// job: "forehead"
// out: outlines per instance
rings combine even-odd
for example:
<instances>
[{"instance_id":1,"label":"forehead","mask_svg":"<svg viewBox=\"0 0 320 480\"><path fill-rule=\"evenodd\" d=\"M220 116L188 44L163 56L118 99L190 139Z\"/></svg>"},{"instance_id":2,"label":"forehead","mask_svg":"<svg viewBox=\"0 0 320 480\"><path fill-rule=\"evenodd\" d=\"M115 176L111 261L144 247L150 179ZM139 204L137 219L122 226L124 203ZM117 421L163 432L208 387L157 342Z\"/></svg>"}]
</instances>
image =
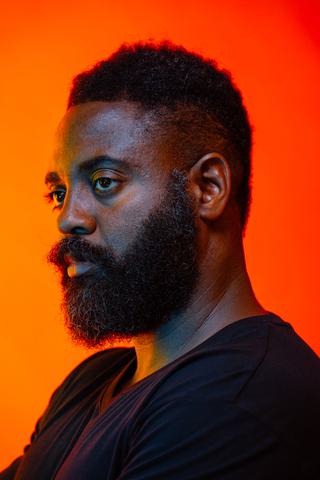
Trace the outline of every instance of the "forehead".
<instances>
[{"instance_id":1,"label":"forehead","mask_svg":"<svg viewBox=\"0 0 320 480\"><path fill-rule=\"evenodd\" d=\"M154 117L134 102L120 101L118 102L90 102L78 105L69 109L61 121L56 131L54 152L52 165L55 169L68 170L85 160L96 157L106 155L118 159L124 159L134 165L147 168L154 167L152 159L157 158L158 166L164 167L163 162L168 154L165 147L165 142L160 140L161 135L157 135Z\"/></svg>"}]
</instances>

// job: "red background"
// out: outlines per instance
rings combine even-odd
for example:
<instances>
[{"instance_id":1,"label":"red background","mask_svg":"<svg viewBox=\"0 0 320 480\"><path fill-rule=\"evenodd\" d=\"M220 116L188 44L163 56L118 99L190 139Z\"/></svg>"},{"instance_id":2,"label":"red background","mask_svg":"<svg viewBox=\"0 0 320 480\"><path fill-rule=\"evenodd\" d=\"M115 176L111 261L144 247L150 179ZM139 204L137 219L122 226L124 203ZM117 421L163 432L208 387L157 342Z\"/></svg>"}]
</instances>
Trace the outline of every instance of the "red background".
<instances>
[{"instance_id":1,"label":"red background","mask_svg":"<svg viewBox=\"0 0 320 480\"><path fill-rule=\"evenodd\" d=\"M59 292L55 275L45 263L45 255L58 236L49 209L42 200L44 175L50 160L52 139L55 128L64 111L71 77L113 51L124 41L166 38L218 60L220 65L230 70L243 93L255 130L253 192L253 203L245 241L248 267L257 296L265 307L281 315L319 354L320 350L318 287L319 262L319 149L320 21L320 5L316 0L258 0L137 1L23 1L13 0L2 8L0 23L1 41L1 155L2 187L0 191L1 219L1 314L0 363L1 367L0 402L0 469L20 453L53 390L76 364L91 353L72 345L64 329L59 310Z\"/></svg>"}]
</instances>

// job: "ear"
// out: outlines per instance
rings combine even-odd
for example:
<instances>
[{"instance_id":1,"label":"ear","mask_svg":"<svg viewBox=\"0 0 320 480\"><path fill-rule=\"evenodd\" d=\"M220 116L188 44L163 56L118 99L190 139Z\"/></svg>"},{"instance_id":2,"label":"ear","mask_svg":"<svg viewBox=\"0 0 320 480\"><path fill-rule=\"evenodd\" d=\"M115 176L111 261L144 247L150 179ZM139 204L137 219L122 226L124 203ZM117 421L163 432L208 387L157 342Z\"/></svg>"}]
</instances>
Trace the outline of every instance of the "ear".
<instances>
[{"instance_id":1,"label":"ear","mask_svg":"<svg viewBox=\"0 0 320 480\"><path fill-rule=\"evenodd\" d=\"M231 193L231 171L227 160L219 153L213 152L205 155L191 168L189 173L190 185L197 201L199 215L203 220L212 221L216 220L222 213L226 207Z\"/></svg>"}]
</instances>

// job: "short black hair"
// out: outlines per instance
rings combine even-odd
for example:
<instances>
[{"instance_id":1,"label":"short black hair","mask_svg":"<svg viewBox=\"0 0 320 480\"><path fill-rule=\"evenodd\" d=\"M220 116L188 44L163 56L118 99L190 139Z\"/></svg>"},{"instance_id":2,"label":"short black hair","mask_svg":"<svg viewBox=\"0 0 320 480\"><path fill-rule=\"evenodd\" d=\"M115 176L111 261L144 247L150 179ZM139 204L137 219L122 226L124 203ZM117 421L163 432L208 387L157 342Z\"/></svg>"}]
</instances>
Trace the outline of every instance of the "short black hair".
<instances>
[{"instance_id":1,"label":"short black hair","mask_svg":"<svg viewBox=\"0 0 320 480\"><path fill-rule=\"evenodd\" d=\"M229 72L218 67L216 61L207 59L196 53L188 51L184 47L175 45L168 41L157 43L150 41L123 45L108 58L99 62L90 69L81 73L74 78L68 101L68 108L80 104L92 101L104 101L125 100L137 102L147 110L162 108L173 110L182 105L195 108L212 120L216 132L232 153L232 159L241 169L241 178L237 189L236 196L240 211L242 229L245 230L251 199L251 165L252 131L240 91L235 85Z\"/></svg>"}]
</instances>

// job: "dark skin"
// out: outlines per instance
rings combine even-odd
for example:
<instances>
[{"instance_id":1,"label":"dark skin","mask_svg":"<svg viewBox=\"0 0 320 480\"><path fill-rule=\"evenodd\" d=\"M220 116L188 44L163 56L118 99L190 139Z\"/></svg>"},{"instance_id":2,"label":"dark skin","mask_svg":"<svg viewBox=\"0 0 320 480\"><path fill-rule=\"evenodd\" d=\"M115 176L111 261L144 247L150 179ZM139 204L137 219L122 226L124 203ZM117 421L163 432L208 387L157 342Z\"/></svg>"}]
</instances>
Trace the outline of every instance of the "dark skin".
<instances>
[{"instance_id":1,"label":"dark skin","mask_svg":"<svg viewBox=\"0 0 320 480\"><path fill-rule=\"evenodd\" d=\"M178 166L175 154L161 135L153 134L149 116L135 103L124 101L112 102L92 102L72 107L66 114L58 128L53 166L47 183L50 191L54 191L54 209L57 214L57 223L62 236L81 236L93 244L108 246L118 255L122 254L132 241L139 226L149 213L159 204L172 168ZM255 297L246 269L243 247L239 210L234 198L234 178L228 162L222 153L214 146L205 155L195 161L188 173L189 191L195 202L195 216L199 234L198 238L200 275L197 287L186 309L178 315L173 315L160 328L132 339L137 354L137 368L133 375L122 388L126 388L178 358L226 326L243 318L266 313ZM99 163L88 165L86 161L99 158ZM74 265L75 270L81 271L81 265ZM104 157L109 157L115 161L107 161Z\"/></svg>"}]
</instances>

